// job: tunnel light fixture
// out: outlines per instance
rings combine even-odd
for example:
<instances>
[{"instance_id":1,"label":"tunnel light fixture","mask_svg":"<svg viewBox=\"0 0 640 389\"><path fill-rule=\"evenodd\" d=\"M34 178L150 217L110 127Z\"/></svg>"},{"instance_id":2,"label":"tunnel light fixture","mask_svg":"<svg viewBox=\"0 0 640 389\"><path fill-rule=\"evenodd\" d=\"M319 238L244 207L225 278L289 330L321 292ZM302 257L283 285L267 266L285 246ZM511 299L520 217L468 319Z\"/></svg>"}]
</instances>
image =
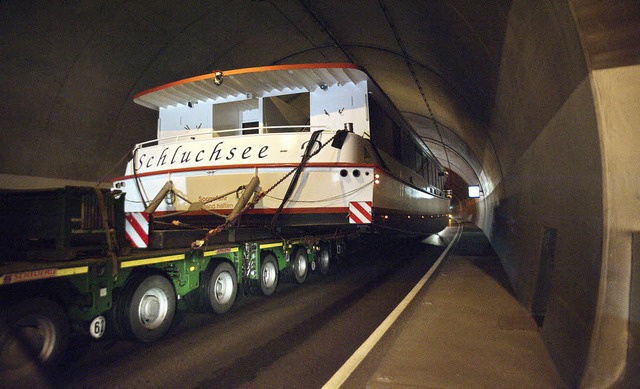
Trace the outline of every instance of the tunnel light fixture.
<instances>
[{"instance_id":1,"label":"tunnel light fixture","mask_svg":"<svg viewBox=\"0 0 640 389\"><path fill-rule=\"evenodd\" d=\"M479 198L481 194L481 191L480 186L476 185L471 185L469 186L468 187L468 197L471 198Z\"/></svg>"}]
</instances>

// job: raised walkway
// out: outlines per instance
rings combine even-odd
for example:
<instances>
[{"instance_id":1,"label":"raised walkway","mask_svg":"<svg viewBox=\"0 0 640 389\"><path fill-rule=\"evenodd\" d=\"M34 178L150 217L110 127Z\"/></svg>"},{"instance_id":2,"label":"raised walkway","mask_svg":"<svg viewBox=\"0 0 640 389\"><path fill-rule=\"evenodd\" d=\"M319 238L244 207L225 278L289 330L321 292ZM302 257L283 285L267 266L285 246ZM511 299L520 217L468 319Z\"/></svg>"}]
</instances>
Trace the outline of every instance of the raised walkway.
<instances>
[{"instance_id":1,"label":"raised walkway","mask_svg":"<svg viewBox=\"0 0 640 389\"><path fill-rule=\"evenodd\" d=\"M566 387L558 375L531 315L515 298L499 260L481 230L471 224L465 223L458 241L424 285L415 291L415 296L397 318L380 331L378 338L374 335L325 386L348 388L560 388ZM444 231L445 239L451 240L457 228L451 227Z\"/></svg>"}]
</instances>

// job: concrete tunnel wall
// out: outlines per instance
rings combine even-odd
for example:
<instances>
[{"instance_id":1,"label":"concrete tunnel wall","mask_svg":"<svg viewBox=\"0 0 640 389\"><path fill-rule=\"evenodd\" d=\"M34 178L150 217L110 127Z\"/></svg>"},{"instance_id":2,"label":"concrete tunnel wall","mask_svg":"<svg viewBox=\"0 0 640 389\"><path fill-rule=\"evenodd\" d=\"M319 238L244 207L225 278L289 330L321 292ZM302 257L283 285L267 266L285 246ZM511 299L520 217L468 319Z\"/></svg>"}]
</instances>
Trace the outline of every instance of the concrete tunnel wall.
<instances>
[{"instance_id":1,"label":"concrete tunnel wall","mask_svg":"<svg viewBox=\"0 0 640 389\"><path fill-rule=\"evenodd\" d=\"M638 311L640 258L638 239L640 228L640 169L637 146L640 142L640 100L638 96L640 89L640 65L592 71L590 77L595 103L602 153L604 226L601 271L598 288L598 298L588 362L583 381L583 386L602 387L621 385L632 387L640 382L640 367L638 363L640 333Z\"/></svg>"},{"instance_id":2,"label":"concrete tunnel wall","mask_svg":"<svg viewBox=\"0 0 640 389\"><path fill-rule=\"evenodd\" d=\"M578 31L569 4L562 2L543 2L513 1L510 12L489 135L495 147L502 173L502 181L480 202L475 220L486 232L501 260L519 300L534 313L545 309L541 333L560 374L570 387L603 387L631 384L638 368L628 363L628 351L629 326L638 327L629 321L629 305L632 231L638 231L640 169L634 161L633 145L639 144L637 127L640 122L638 97L640 71L639 67L589 72Z\"/></svg>"}]
</instances>

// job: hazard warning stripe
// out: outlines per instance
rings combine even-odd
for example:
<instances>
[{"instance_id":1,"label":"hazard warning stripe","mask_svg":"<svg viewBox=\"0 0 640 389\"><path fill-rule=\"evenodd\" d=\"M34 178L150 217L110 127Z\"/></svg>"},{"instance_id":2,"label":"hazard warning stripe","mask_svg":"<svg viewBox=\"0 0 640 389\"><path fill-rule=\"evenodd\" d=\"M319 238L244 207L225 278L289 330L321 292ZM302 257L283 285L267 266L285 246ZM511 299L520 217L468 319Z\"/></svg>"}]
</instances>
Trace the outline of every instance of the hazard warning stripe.
<instances>
[{"instance_id":1,"label":"hazard warning stripe","mask_svg":"<svg viewBox=\"0 0 640 389\"><path fill-rule=\"evenodd\" d=\"M372 222L372 202L369 201L365 202L350 202L349 207L349 224L368 224Z\"/></svg>"},{"instance_id":2,"label":"hazard warning stripe","mask_svg":"<svg viewBox=\"0 0 640 389\"><path fill-rule=\"evenodd\" d=\"M138 212L126 213L126 221L125 236L130 242L131 240L133 246L139 248L144 248L148 247L148 239L149 217L147 213Z\"/></svg>"}]
</instances>

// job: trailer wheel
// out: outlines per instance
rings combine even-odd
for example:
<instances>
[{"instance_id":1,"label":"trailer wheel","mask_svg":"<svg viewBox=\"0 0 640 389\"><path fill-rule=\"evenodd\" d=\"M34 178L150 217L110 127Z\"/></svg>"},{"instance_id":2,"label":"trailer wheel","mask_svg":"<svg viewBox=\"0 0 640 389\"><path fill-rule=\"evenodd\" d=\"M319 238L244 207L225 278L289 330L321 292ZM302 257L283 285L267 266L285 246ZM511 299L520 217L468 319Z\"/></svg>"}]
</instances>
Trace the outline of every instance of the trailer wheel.
<instances>
[{"instance_id":1,"label":"trailer wheel","mask_svg":"<svg viewBox=\"0 0 640 389\"><path fill-rule=\"evenodd\" d=\"M205 300L207 299L203 296L203 292L201 291L202 285L205 281L200 281L200 287L191 291L183 296L183 300L186 306L190 311L195 312L208 312L209 305ZM204 274L201 275L204 277Z\"/></svg>"},{"instance_id":2,"label":"trailer wheel","mask_svg":"<svg viewBox=\"0 0 640 389\"><path fill-rule=\"evenodd\" d=\"M278 282L278 267L276 259L272 254L267 254L262 260L261 266L260 277L260 289L262 294L266 296L273 294L276 289Z\"/></svg>"},{"instance_id":3,"label":"trailer wheel","mask_svg":"<svg viewBox=\"0 0 640 389\"><path fill-rule=\"evenodd\" d=\"M295 281L299 284L304 283L307 277L308 273L308 261L306 249L302 248L298 248L295 252L292 262L292 269Z\"/></svg>"},{"instance_id":4,"label":"trailer wheel","mask_svg":"<svg viewBox=\"0 0 640 389\"><path fill-rule=\"evenodd\" d=\"M3 328L6 324L7 331L1 331L5 334L0 337L0 368L14 369L35 360L46 367L54 366L63 355L69 341L69 323L65 313L60 305L51 300L43 298L33 298L35 299L24 300L1 314L0 323Z\"/></svg>"},{"instance_id":5,"label":"trailer wheel","mask_svg":"<svg viewBox=\"0 0 640 389\"><path fill-rule=\"evenodd\" d=\"M331 249L329 244L323 244L320 249L319 253L317 255L319 266L319 270L322 275L326 275L330 272L332 265L332 260Z\"/></svg>"},{"instance_id":6,"label":"trailer wheel","mask_svg":"<svg viewBox=\"0 0 640 389\"><path fill-rule=\"evenodd\" d=\"M139 279L126 286L118 302L124 308L118 310L117 316L123 336L145 342L152 342L164 336L170 328L176 310L176 295L172 283L162 275L154 274Z\"/></svg>"},{"instance_id":7,"label":"trailer wheel","mask_svg":"<svg viewBox=\"0 0 640 389\"><path fill-rule=\"evenodd\" d=\"M235 301L238 287L236 273L232 265L227 262L220 262L212 271L208 279L207 291L209 302L213 311L219 314L225 313L231 309Z\"/></svg>"}]
</instances>

